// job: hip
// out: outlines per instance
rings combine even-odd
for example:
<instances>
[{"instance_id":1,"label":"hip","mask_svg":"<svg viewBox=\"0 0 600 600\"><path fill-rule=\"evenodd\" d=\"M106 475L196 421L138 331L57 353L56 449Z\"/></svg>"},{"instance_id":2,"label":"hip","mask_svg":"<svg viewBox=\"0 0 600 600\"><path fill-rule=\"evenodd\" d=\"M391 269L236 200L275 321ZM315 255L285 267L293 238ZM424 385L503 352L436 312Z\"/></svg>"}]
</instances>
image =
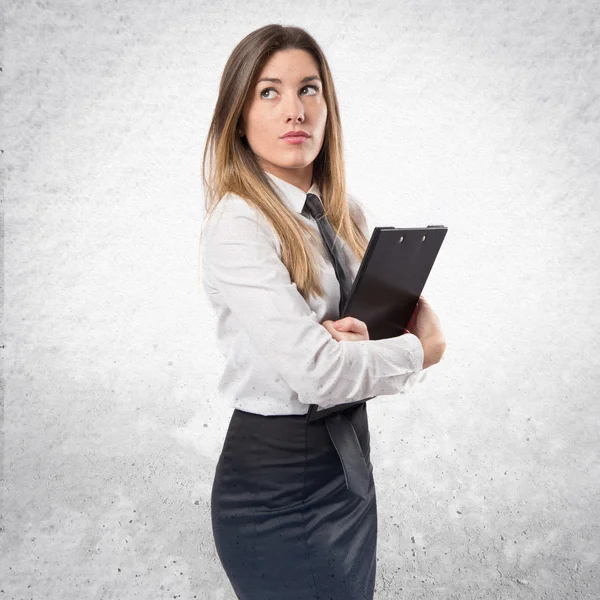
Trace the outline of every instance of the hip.
<instances>
[{"instance_id":1,"label":"hip","mask_svg":"<svg viewBox=\"0 0 600 600\"><path fill-rule=\"evenodd\" d=\"M303 504L320 503L344 497L348 494L342 464L323 420L307 422L305 415L284 415L266 416L235 409L231 417L217 466L213 488L213 502L217 501L223 508L233 505L252 505L255 511L283 511L293 509ZM372 465L370 461L370 435L366 403L348 408L343 414L352 424L372 477Z\"/></svg>"}]
</instances>

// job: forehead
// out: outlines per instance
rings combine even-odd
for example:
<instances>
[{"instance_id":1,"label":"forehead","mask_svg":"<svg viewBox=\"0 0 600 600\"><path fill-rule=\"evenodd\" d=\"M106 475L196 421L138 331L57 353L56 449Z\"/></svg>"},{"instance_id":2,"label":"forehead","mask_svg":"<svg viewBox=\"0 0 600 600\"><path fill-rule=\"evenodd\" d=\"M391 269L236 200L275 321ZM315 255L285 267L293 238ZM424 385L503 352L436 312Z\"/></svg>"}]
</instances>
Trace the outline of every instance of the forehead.
<instances>
[{"instance_id":1,"label":"forehead","mask_svg":"<svg viewBox=\"0 0 600 600\"><path fill-rule=\"evenodd\" d=\"M310 53L304 50L298 49L288 49L275 52L267 61L257 74L255 80L257 81L264 77L275 78L279 79L284 83L289 82L309 76L314 75L319 76L319 71L318 64Z\"/></svg>"}]
</instances>

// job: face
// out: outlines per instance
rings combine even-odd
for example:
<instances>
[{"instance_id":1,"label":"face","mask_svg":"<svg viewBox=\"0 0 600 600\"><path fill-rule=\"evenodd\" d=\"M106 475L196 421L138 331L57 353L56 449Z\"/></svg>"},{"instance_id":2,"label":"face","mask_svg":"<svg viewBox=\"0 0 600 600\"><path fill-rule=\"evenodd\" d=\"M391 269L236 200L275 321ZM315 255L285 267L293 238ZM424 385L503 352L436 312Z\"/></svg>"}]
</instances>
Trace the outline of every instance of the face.
<instances>
[{"instance_id":1,"label":"face","mask_svg":"<svg viewBox=\"0 0 600 600\"><path fill-rule=\"evenodd\" d=\"M266 171L292 184L308 189L312 180L312 164L322 147L327 117L327 108L323 94L318 65L307 51L296 49L287 49L275 53L266 64L258 76L255 85L250 90L243 109L241 128L261 167ZM292 131L303 131L308 137L284 138L285 134Z\"/></svg>"}]
</instances>

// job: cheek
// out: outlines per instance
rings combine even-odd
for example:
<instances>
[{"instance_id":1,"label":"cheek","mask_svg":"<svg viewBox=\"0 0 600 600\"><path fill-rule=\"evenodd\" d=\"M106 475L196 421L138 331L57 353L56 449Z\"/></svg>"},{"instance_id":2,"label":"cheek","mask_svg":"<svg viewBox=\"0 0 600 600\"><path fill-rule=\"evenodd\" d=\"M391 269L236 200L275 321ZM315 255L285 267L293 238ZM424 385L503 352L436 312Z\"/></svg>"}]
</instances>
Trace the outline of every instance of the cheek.
<instances>
[{"instance_id":1,"label":"cheek","mask_svg":"<svg viewBox=\"0 0 600 600\"><path fill-rule=\"evenodd\" d=\"M327 119L327 110L326 108L320 111L319 112L317 118L318 127L321 132L321 135L323 138L325 131Z\"/></svg>"},{"instance_id":2,"label":"cheek","mask_svg":"<svg viewBox=\"0 0 600 600\"><path fill-rule=\"evenodd\" d=\"M316 107L316 111L318 122L323 125L326 121L328 112L326 103L325 102L323 98Z\"/></svg>"},{"instance_id":3,"label":"cheek","mask_svg":"<svg viewBox=\"0 0 600 600\"><path fill-rule=\"evenodd\" d=\"M273 124L268 121L264 120L255 126L253 133L254 142L257 147L270 147L272 144L272 139L274 135L274 131Z\"/></svg>"},{"instance_id":4,"label":"cheek","mask_svg":"<svg viewBox=\"0 0 600 600\"><path fill-rule=\"evenodd\" d=\"M250 115L249 126L250 131L257 137L260 137L264 135L268 135L270 131L274 129L274 116L267 111L257 111Z\"/></svg>"},{"instance_id":5,"label":"cheek","mask_svg":"<svg viewBox=\"0 0 600 600\"><path fill-rule=\"evenodd\" d=\"M274 138L278 138L279 132L276 121L267 114L259 115L255 114L253 119L248 124L247 135L247 139L253 152L262 156L268 155L274 148Z\"/></svg>"}]
</instances>

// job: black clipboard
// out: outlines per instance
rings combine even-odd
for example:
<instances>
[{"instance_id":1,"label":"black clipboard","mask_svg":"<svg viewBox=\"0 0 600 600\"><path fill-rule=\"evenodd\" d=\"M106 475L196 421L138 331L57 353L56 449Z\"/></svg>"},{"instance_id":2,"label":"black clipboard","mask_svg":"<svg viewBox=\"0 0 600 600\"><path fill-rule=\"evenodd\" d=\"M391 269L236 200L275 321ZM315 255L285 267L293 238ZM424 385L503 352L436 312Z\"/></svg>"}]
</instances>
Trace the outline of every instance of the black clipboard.
<instances>
[{"instance_id":1,"label":"black clipboard","mask_svg":"<svg viewBox=\"0 0 600 600\"><path fill-rule=\"evenodd\" d=\"M426 227L413 228L375 227L358 270L348 300L339 318L353 316L367 324L370 339L375 340L399 336L404 334L446 235L448 228L442 225L430 225ZM362 403L375 397L375 396L326 408L321 408L315 404L311 404L307 413L306 422L313 421Z\"/></svg>"}]
</instances>

